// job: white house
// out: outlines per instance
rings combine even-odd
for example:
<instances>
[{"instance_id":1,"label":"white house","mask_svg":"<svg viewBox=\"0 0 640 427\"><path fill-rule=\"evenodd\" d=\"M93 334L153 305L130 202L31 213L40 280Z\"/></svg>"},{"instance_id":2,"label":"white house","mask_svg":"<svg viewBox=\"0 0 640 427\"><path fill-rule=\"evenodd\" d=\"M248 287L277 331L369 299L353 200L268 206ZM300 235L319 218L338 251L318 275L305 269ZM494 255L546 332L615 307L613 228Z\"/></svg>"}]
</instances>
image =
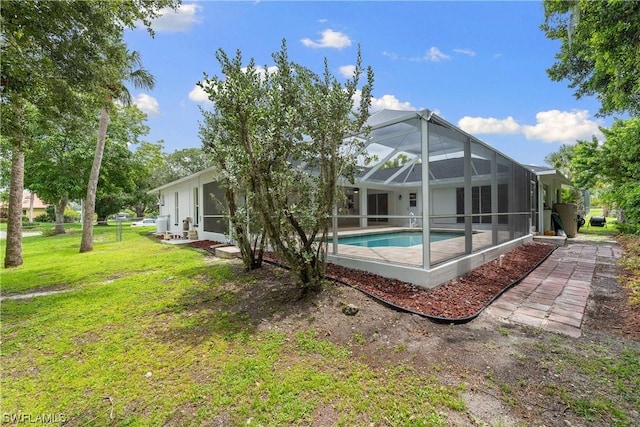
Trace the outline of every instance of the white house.
<instances>
[{"instance_id":1,"label":"white house","mask_svg":"<svg viewBox=\"0 0 640 427\"><path fill-rule=\"evenodd\" d=\"M349 136L365 140L367 154L377 160L370 164L362 164L354 183L342 182L341 188L345 195L344 202L335 208L332 234L328 251L331 262L431 287L465 273L545 231L545 207L561 201L561 187L571 183L554 169L523 166L427 110L416 112L384 110L371 115L368 134ZM158 198L160 209L159 232L164 230L182 232L185 228L197 230L198 238L219 241L228 241L229 225L225 218L224 191L216 180L216 168L214 167L151 190Z\"/></svg>"}]
</instances>

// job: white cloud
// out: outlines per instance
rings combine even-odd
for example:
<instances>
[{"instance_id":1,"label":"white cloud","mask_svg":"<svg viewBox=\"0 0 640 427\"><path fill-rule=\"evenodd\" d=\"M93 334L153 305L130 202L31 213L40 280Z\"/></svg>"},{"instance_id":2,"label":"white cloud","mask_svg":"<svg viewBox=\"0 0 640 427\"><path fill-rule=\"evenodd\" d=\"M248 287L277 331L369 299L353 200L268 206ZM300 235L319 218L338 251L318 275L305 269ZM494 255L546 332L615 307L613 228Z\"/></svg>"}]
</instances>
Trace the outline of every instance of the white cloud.
<instances>
[{"instance_id":1,"label":"white cloud","mask_svg":"<svg viewBox=\"0 0 640 427\"><path fill-rule=\"evenodd\" d=\"M273 74L278 71L278 67L276 66L269 66L266 71L262 66L257 66L256 69L257 74L261 76L264 80L264 78L268 69L269 74ZM241 69L243 70L241 71L246 72L247 68L245 67Z\"/></svg>"},{"instance_id":2,"label":"white cloud","mask_svg":"<svg viewBox=\"0 0 640 427\"><path fill-rule=\"evenodd\" d=\"M544 142L558 142L572 144L579 140L590 140L593 135L602 136L599 127L599 123L590 119L588 110L575 110L570 112L554 110L536 113L536 125L530 126L529 125L523 126L523 132L527 139L531 139L540 140Z\"/></svg>"},{"instance_id":3,"label":"white cloud","mask_svg":"<svg viewBox=\"0 0 640 427\"><path fill-rule=\"evenodd\" d=\"M431 47L423 56L411 58L410 60L416 62L423 62L427 61L432 62L439 62L443 60L449 60L450 56L443 53L436 47Z\"/></svg>"},{"instance_id":4,"label":"white cloud","mask_svg":"<svg viewBox=\"0 0 640 427\"><path fill-rule=\"evenodd\" d=\"M401 101L393 95L386 94L379 98L372 97L371 111L377 111L385 109L401 110L406 111L415 111L418 109L416 107L412 106L410 102L405 101Z\"/></svg>"},{"instance_id":5,"label":"white cloud","mask_svg":"<svg viewBox=\"0 0 640 427\"><path fill-rule=\"evenodd\" d=\"M351 46L351 42L350 38L346 35L340 32L335 31L331 29L327 29L322 32L322 37L319 41L314 41L308 38L301 39L302 44L308 47L314 48L332 48L341 49L345 47Z\"/></svg>"},{"instance_id":6,"label":"white cloud","mask_svg":"<svg viewBox=\"0 0 640 427\"><path fill-rule=\"evenodd\" d=\"M352 78L356 67L354 66L356 65L346 65L344 66L339 67L339 72L342 76L346 78Z\"/></svg>"},{"instance_id":7,"label":"white cloud","mask_svg":"<svg viewBox=\"0 0 640 427\"><path fill-rule=\"evenodd\" d=\"M476 52L470 49L454 49L454 52L472 57L476 56Z\"/></svg>"},{"instance_id":8,"label":"white cloud","mask_svg":"<svg viewBox=\"0 0 640 427\"><path fill-rule=\"evenodd\" d=\"M145 113L149 115L160 115L160 110L158 101L153 97L147 94L141 93L135 97L133 103L141 110Z\"/></svg>"},{"instance_id":9,"label":"white cloud","mask_svg":"<svg viewBox=\"0 0 640 427\"><path fill-rule=\"evenodd\" d=\"M160 16L153 21L152 27L155 31L160 32L174 33L179 32L188 32L192 26L202 22L202 17L198 15L203 6L193 3L179 5L181 6L176 10L167 7L160 10Z\"/></svg>"},{"instance_id":10,"label":"white cloud","mask_svg":"<svg viewBox=\"0 0 640 427\"><path fill-rule=\"evenodd\" d=\"M199 103L211 103L207 94L203 89L203 88L197 85L194 85L194 87L189 93L188 98L193 101Z\"/></svg>"},{"instance_id":11,"label":"white cloud","mask_svg":"<svg viewBox=\"0 0 640 427\"><path fill-rule=\"evenodd\" d=\"M458 121L458 126L470 134L522 134L529 140L536 140L548 143L555 143L574 144L578 140L590 140L593 135L602 139L602 134L599 129L600 123L591 119L587 110L578 110L568 111L550 110L536 113L536 125L521 125L511 116L504 119L465 116Z\"/></svg>"},{"instance_id":12,"label":"white cloud","mask_svg":"<svg viewBox=\"0 0 640 427\"><path fill-rule=\"evenodd\" d=\"M398 59L398 55L394 52L384 51L383 50L382 55L387 57L393 60L397 60Z\"/></svg>"},{"instance_id":13,"label":"white cloud","mask_svg":"<svg viewBox=\"0 0 640 427\"><path fill-rule=\"evenodd\" d=\"M458 121L458 126L466 132L470 134L513 134L520 133L522 127L510 116L504 119L476 117L465 116Z\"/></svg>"}]
</instances>

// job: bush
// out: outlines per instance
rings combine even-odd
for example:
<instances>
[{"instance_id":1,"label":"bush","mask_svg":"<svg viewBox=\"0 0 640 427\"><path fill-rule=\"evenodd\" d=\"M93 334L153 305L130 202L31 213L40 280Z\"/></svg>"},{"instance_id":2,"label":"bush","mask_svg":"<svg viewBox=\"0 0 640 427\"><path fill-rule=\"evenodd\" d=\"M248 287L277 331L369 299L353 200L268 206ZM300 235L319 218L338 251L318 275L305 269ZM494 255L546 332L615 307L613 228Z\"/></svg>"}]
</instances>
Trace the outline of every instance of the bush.
<instances>
[{"instance_id":1,"label":"bush","mask_svg":"<svg viewBox=\"0 0 640 427\"><path fill-rule=\"evenodd\" d=\"M34 217L34 221L43 223L46 222L52 222L53 220L49 215L45 213L40 215L35 218Z\"/></svg>"},{"instance_id":2,"label":"bush","mask_svg":"<svg viewBox=\"0 0 640 427\"><path fill-rule=\"evenodd\" d=\"M66 223L70 223L79 222L81 215L80 213L72 209L66 209L64 213L64 222Z\"/></svg>"},{"instance_id":3,"label":"bush","mask_svg":"<svg viewBox=\"0 0 640 427\"><path fill-rule=\"evenodd\" d=\"M45 228L47 229L43 229L41 235L45 237L52 237L57 235L57 234L54 228Z\"/></svg>"}]
</instances>

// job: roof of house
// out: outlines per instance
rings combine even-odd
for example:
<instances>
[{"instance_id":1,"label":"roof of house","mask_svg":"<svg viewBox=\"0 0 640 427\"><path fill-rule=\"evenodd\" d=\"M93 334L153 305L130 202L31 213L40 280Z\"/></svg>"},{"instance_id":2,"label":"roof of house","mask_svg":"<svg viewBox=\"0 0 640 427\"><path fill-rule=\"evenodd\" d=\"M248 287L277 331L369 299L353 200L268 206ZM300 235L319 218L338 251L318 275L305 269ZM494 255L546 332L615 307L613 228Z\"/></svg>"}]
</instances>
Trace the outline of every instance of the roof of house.
<instances>
[{"instance_id":1,"label":"roof of house","mask_svg":"<svg viewBox=\"0 0 640 427\"><path fill-rule=\"evenodd\" d=\"M45 203L34 193L32 193L28 190L23 190L22 207L24 209L29 209L31 206L31 199L33 196L33 209L44 209L49 205Z\"/></svg>"}]
</instances>

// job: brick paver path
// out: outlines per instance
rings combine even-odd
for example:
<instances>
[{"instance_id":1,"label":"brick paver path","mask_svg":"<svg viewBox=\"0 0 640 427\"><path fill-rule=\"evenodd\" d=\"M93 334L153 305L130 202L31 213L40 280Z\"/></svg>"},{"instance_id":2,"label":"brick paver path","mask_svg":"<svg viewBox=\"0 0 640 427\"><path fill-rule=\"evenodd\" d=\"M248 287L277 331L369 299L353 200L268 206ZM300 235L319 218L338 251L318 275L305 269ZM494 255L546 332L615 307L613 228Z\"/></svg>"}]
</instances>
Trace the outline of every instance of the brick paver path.
<instances>
[{"instance_id":1,"label":"brick paver path","mask_svg":"<svg viewBox=\"0 0 640 427\"><path fill-rule=\"evenodd\" d=\"M487 313L510 322L523 324L574 337L580 337L582 322L591 288L591 283L595 270L597 257L618 258L620 254L613 245L593 245L577 243L557 248L540 266L518 284L509 290L488 307Z\"/></svg>"}]
</instances>

